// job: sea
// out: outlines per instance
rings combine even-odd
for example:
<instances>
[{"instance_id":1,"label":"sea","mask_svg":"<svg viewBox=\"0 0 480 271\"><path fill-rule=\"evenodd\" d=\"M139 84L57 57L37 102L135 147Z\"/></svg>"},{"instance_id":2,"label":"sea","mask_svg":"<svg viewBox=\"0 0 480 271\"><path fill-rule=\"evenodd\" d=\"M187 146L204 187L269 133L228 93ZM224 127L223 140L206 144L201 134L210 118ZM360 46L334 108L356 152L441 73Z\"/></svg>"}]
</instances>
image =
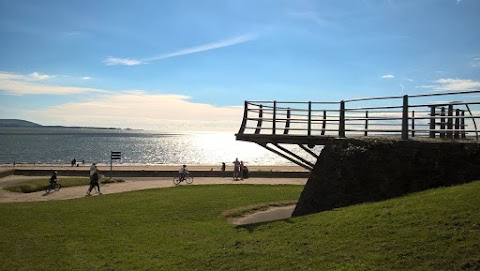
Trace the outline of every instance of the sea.
<instances>
[{"instance_id":1,"label":"sea","mask_svg":"<svg viewBox=\"0 0 480 271\"><path fill-rule=\"evenodd\" d=\"M237 158L248 165L263 166L291 166L296 164L252 142L236 141L234 133L222 132L176 133L168 133L156 131L112 129L71 128L1 128L0 129L0 164L9 164L62 165L69 165L74 158L77 162L94 163L110 165L111 152L121 152L121 160L113 160L113 164L130 165L219 165L224 161L227 165ZM311 161L313 156L306 154L299 146L284 146ZM322 151L317 149L316 153Z\"/></svg>"}]
</instances>

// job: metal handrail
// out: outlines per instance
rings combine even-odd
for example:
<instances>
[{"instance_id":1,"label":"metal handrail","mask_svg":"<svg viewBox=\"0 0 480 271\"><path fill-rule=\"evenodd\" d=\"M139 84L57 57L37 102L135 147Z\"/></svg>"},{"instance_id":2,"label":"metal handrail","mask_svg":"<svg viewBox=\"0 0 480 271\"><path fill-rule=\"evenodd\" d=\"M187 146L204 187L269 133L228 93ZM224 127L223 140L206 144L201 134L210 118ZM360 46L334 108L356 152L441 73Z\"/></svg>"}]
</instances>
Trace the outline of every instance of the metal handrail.
<instances>
[{"instance_id":1,"label":"metal handrail","mask_svg":"<svg viewBox=\"0 0 480 271\"><path fill-rule=\"evenodd\" d=\"M364 132L366 137L369 133L401 133L402 139L407 139L411 136L423 136L455 138L459 136L465 138L467 134L474 132L478 141L478 131L476 123L476 119L480 118L479 109L471 110L475 106L480 105L480 96L475 95L476 100L468 98L467 101L453 101L424 100L429 97L442 97L480 94L480 91L461 91L425 94L350 99L337 102L310 101L306 102L290 101L245 101L244 116L239 134L249 134L252 129L256 129L254 133L263 135L274 134L282 130L284 135L297 135L318 136L314 132L321 131L321 136L332 136L331 131L339 137L346 137L350 131ZM348 126L355 126L365 125L363 130L352 129ZM397 129L380 129L387 126L399 128ZM258 122L253 126L246 124L253 121ZM296 134L289 134L290 131L296 131ZM376 106L374 102L382 103ZM469 126L475 129L465 129ZM422 98L422 101L415 101Z\"/></svg>"}]
</instances>

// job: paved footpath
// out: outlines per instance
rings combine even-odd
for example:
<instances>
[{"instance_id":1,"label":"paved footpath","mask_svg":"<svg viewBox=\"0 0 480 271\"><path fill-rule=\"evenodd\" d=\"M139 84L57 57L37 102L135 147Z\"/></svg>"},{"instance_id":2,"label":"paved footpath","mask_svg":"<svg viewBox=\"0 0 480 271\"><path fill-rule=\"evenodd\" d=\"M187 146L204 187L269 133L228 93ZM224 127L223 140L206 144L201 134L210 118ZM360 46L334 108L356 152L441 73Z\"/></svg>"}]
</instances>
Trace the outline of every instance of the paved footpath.
<instances>
[{"instance_id":1,"label":"paved footpath","mask_svg":"<svg viewBox=\"0 0 480 271\"><path fill-rule=\"evenodd\" d=\"M24 180L33 178L37 179L43 177L19 176L14 176L0 177L0 203L9 202L27 202L57 200L63 200L84 197L89 186L83 186L63 188L60 191L47 194L43 191L28 193L17 193L4 190L3 186ZM171 177L129 177L127 178L121 178L126 182L118 183L105 184L100 187L103 194L108 194L156 188L167 188L175 186ZM269 185L281 185L285 184L294 185L306 185L307 178L251 178L240 181L235 181L230 178L210 177L204 178L195 178L192 185L203 185L224 184L239 185L246 184ZM47 175L44 179L49 180ZM92 193L93 197L98 194ZM62 178L58 179L61 183ZM183 183L179 185L188 185Z\"/></svg>"}]
</instances>

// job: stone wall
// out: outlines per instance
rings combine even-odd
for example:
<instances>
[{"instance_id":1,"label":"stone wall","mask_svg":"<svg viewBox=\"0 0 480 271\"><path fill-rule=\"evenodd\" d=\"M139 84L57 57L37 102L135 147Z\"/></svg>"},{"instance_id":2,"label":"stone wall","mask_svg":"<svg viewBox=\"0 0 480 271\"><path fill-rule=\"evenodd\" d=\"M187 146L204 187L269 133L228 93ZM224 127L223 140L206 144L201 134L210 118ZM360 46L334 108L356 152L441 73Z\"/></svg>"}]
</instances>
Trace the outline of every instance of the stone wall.
<instances>
[{"instance_id":1,"label":"stone wall","mask_svg":"<svg viewBox=\"0 0 480 271\"><path fill-rule=\"evenodd\" d=\"M458 142L437 140L407 141L384 139L372 139L358 140L347 139L338 140L326 145L317 161L292 216L298 216L365 202L382 200L432 188L464 183L480 179L480 144L476 142Z\"/></svg>"}]
</instances>

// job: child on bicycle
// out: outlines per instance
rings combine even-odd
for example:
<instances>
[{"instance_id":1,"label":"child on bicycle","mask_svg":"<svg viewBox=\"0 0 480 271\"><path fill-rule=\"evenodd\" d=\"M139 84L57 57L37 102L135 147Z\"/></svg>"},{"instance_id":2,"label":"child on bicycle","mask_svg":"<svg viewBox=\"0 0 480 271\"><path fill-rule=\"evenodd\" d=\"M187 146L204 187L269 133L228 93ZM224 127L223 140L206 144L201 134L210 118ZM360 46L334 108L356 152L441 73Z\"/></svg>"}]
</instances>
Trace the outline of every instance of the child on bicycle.
<instances>
[{"instance_id":1,"label":"child on bicycle","mask_svg":"<svg viewBox=\"0 0 480 271\"><path fill-rule=\"evenodd\" d=\"M180 168L179 172L179 176L180 182L185 180L186 175L188 174L188 170L185 168L188 166L184 165Z\"/></svg>"}]
</instances>

